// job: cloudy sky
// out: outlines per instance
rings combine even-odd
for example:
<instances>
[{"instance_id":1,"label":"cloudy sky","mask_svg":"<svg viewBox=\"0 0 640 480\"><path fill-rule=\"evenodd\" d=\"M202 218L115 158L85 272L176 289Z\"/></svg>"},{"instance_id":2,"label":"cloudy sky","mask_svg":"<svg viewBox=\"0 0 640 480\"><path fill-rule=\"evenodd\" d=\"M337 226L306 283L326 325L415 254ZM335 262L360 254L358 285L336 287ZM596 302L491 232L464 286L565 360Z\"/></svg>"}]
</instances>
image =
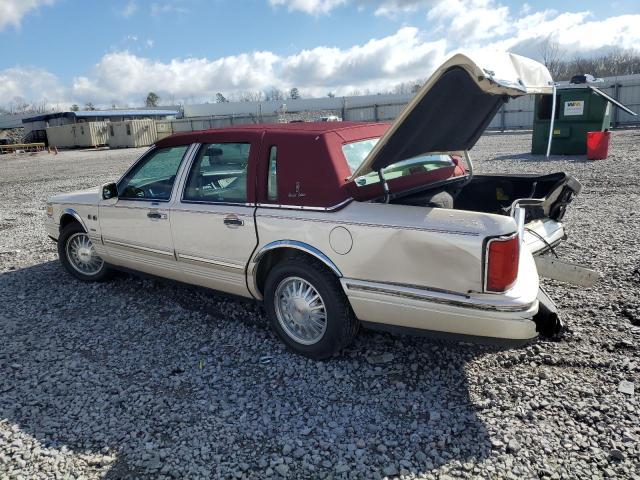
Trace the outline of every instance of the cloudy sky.
<instances>
[{"instance_id":1,"label":"cloudy sky","mask_svg":"<svg viewBox=\"0 0 640 480\"><path fill-rule=\"evenodd\" d=\"M219 91L228 96L244 91L297 87L307 96L323 96L330 91L341 95L357 90L385 91L400 83L427 77L434 67L454 51L482 49L508 50L537 58L540 43L548 37L559 43L566 56L595 54L616 47L640 49L640 2L636 0L592 0L570 1L533 0L529 3L506 0L175 0L155 1L133 0L92 1L74 0L0 0L0 105L6 105L16 96L65 108L72 103L84 104L140 106L147 92L156 91L164 101L186 101L192 103L212 100Z\"/></svg>"}]
</instances>

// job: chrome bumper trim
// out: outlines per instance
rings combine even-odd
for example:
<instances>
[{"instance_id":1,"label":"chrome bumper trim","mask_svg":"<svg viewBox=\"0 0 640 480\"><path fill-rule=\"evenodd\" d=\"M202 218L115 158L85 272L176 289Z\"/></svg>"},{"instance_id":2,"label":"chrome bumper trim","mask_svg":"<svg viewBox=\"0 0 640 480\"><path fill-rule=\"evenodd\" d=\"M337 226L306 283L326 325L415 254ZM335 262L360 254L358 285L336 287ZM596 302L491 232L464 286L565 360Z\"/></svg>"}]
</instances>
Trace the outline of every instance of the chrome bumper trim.
<instances>
[{"instance_id":1,"label":"chrome bumper trim","mask_svg":"<svg viewBox=\"0 0 640 480\"><path fill-rule=\"evenodd\" d=\"M487 301L485 302L479 299L473 299L468 296L457 294L447 293L404 285L368 282L359 280L347 279L344 282L349 296L349 291L356 291L369 292L401 298L464 308L487 311L506 312L525 312L531 309L534 305L536 301L524 304L514 305L499 304Z\"/></svg>"}]
</instances>

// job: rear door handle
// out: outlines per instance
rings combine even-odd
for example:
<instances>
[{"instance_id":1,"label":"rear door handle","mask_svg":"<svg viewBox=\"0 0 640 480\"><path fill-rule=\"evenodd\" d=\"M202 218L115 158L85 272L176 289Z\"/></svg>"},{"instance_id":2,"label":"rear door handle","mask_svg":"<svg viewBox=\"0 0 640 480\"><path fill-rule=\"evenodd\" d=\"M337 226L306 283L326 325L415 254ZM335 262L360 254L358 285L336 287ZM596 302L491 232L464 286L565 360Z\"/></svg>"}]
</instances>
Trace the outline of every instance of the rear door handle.
<instances>
[{"instance_id":1,"label":"rear door handle","mask_svg":"<svg viewBox=\"0 0 640 480\"><path fill-rule=\"evenodd\" d=\"M244 221L240 219L236 216L235 215L231 215L224 218L224 224L231 228L242 226L244 225Z\"/></svg>"},{"instance_id":2,"label":"rear door handle","mask_svg":"<svg viewBox=\"0 0 640 480\"><path fill-rule=\"evenodd\" d=\"M167 219L167 214L162 213L153 211L147 213L147 217L151 219Z\"/></svg>"}]
</instances>

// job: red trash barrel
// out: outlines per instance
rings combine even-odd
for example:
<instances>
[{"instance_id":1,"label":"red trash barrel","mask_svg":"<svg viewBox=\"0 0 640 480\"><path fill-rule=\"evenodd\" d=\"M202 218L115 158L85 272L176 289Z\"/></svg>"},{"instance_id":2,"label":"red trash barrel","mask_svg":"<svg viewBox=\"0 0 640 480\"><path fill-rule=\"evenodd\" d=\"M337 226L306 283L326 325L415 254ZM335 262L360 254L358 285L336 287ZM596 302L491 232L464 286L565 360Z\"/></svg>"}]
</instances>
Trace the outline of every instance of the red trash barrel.
<instances>
[{"instance_id":1,"label":"red trash barrel","mask_svg":"<svg viewBox=\"0 0 640 480\"><path fill-rule=\"evenodd\" d=\"M610 141L611 131L594 131L592 132L587 132L587 158L594 160L606 159L608 155L608 149Z\"/></svg>"}]
</instances>

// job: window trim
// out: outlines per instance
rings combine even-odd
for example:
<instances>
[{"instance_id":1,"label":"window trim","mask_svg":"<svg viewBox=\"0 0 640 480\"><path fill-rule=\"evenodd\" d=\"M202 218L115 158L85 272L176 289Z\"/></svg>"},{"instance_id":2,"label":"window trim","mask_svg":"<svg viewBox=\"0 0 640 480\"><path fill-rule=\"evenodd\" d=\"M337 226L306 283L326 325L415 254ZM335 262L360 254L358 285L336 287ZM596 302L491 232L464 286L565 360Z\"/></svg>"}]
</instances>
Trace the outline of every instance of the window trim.
<instances>
[{"instance_id":1,"label":"window trim","mask_svg":"<svg viewBox=\"0 0 640 480\"><path fill-rule=\"evenodd\" d=\"M155 203L170 203L176 190L176 184L179 183L179 174L186 158L188 158L190 152L194 144L186 144L182 145L178 145L171 147L158 148L153 144L137 161L133 163L117 181L116 184L118 192L118 201L133 201ZM169 148L175 148L177 147L187 147L180 161L172 187L169 199L156 199L140 198L120 197L120 185L130 172L134 170L139 164L147 159L152 153Z\"/></svg>"},{"instance_id":2,"label":"window trim","mask_svg":"<svg viewBox=\"0 0 640 480\"><path fill-rule=\"evenodd\" d=\"M249 155L247 159L247 169L251 161L251 156L254 145L252 141L223 141L221 142L215 142L199 143L197 148L192 156L190 163L186 169L183 181L181 194L179 199L180 203L187 204L219 205L228 206L240 206L251 207L255 206L255 203L247 202L209 201L211 200L195 200L185 199L185 195L188 185L191 172L194 167L200 153L206 146L216 144L246 144L250 146ZM247 199L248 197L249 178L247 175Z\"/></svg>"}]
</instances>

